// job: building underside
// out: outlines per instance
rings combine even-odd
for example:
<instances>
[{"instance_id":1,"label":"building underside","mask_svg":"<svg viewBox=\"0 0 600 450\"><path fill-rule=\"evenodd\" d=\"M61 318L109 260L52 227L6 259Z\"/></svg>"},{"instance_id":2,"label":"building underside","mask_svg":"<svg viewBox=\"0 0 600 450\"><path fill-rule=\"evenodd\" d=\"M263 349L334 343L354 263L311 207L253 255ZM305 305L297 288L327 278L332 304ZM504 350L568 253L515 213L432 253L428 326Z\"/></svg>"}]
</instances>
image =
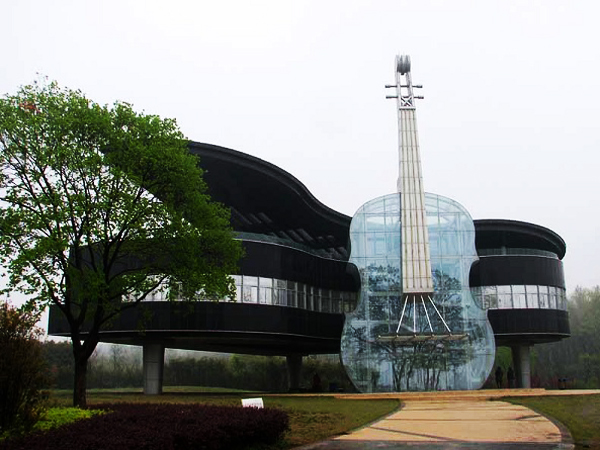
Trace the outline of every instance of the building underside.
<instances>
[{"instance_id":1,"label":"building underside","mask_svg":"<svg viewBox=\"0 0 600 450\"><path fill-rule=\"evenodd\" d=\"M290 373L290 387L296 387L302 355L339 353L345 315L356 308L360 286L359 270L350 262L349 233L351 218L320 203L297 179L276 166L241 152L206 144L190 142L190 151L199 156L211 197L231 209L231 223L246 252L236 275L237 297L234 301L184 303L167 301L157 296L126 312L107 330L101 332L101 342L144 346L145 392L160 393L163 354L165 348L286 356ZM520 386L528 386L528 351L533 344L555 341L570 336L562 261L566 250L565 242L554 231L522 221L494 220L475 220L475 245L479 259L471 268L468 277L471 292L476 301L486 310L496 344L513 348L514 361ZM68 337L68 327L59 311L51 307L48 334Z\"/></svg>"}]
</instances>

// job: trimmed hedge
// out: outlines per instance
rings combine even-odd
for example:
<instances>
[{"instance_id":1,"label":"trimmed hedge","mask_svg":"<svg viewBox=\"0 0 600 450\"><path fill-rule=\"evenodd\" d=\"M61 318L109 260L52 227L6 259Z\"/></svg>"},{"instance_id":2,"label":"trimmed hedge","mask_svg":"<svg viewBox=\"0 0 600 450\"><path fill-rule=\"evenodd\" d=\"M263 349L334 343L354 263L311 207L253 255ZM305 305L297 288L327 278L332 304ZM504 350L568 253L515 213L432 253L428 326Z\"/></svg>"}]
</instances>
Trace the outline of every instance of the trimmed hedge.
<instances>
[{"instance_id":1,"label":"trimmed hedge","mask_svg":"<svg viewBox=\"0 0 600 450\"><path fill-rule=\"evenodd\" d=\"M242 449L248 446L275 443L289 427L288 413L277 409L267 408L261 409L224 406L167 404L106 404L94 405L94 409L104 409L112 412L75 422L60 428L6 441L0 443L0 449L13 450L48 450L61 449L111 450L118 449L171 450L193 449L198 450Z\"/></svg>"}]
</instances>

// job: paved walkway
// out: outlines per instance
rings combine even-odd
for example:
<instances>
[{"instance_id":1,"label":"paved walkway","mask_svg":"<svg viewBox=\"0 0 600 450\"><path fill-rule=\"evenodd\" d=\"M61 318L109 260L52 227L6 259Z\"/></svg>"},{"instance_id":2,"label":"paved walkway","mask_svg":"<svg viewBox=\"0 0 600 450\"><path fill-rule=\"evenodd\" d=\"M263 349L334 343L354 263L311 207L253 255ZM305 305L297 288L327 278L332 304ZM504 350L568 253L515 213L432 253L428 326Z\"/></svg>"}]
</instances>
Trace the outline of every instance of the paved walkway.
<instances>
[{"instance_id":1,"label":"paved walkway","mask_svg":"<svg viewBox=\"0 0 600 450\"><path fill-rule=\"evenodd\" d=\"M564 395L600 393L600 391L547 391L539 389L522 390L495 390L462 392L354 395L339 395L345 398L401 398L403 408L383 419L347 435L335 437L329 440L301 447L302 450L340 450L377 449L392 450L411 449L420 450L465 449L509 450L522 449L530 450L573 449L571 436L566 428L525 407L491 399L509 395L519 396L542 395Z\"/></svg>"}]
</instances>

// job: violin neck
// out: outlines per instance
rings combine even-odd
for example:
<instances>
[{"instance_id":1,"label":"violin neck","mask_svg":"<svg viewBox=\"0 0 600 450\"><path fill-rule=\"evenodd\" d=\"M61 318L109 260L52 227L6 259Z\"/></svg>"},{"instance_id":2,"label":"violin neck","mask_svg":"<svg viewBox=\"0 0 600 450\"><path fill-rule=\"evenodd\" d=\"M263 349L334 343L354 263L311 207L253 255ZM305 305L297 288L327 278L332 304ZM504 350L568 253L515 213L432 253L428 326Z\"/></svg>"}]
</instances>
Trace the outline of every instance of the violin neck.
<instances>
[{"instance_id":1,"label":"violin neck","mask_svg":"<svg viewBox=\"0 0 600 450\"><path fill-rule=\"evenodd\" d=\"M401 74L399 68L396 73L396 84L398 103L399 142L399 163L400 167L398 183L398 191L401 196L401 221L402 281L404 294L417 293L433 293L433 286L428 233L425 206L425 201L416 118L416 110L414 104L413 88L410 75L410 62L407 69L406 65L402 68L405 72Z\"/></svg>"}]
</instances>

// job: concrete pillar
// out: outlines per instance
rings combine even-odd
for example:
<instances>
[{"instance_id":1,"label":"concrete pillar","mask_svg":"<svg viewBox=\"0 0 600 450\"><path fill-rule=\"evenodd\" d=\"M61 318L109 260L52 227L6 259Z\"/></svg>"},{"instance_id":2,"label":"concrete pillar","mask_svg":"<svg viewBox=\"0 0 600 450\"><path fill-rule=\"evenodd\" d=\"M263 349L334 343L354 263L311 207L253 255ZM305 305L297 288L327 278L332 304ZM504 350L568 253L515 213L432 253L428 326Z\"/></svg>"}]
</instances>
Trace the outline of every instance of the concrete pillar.
<instances>
[{"instance_id":1,"label":"concrete pillar","mask_svg":"<svg viewBox=\"0 0 600 450\"><path fill-rule=\"evenodd\" d=\"M526 344L524 345L512 346L512 356L515 374L516 388L530 388L531 386L530 352L531 346Z\"/></svg>"},{"instance_id":2,"label":"concrete pillar","mask_svg":"<svg viewBox=\"0 0 600 450\"><path fill-rule=\"evenodd\" d=\"M158 395L162 393L164 358L165 348L163 344L150 343L143 346L143 365L144 387L144 394L149 395Z\"/></svg>"},{"instance_id":3,"label":"concrete pillar","mask_svg":"<svg viewBox=\"0 0 600 450\"><path fill-rule=\"evenodd\" d=\"M290 391L298 391L300 387L300 379L302 364L302 355L287 355L286 358L288 373L288 387Z\"/></svg>"}]
</instances>

